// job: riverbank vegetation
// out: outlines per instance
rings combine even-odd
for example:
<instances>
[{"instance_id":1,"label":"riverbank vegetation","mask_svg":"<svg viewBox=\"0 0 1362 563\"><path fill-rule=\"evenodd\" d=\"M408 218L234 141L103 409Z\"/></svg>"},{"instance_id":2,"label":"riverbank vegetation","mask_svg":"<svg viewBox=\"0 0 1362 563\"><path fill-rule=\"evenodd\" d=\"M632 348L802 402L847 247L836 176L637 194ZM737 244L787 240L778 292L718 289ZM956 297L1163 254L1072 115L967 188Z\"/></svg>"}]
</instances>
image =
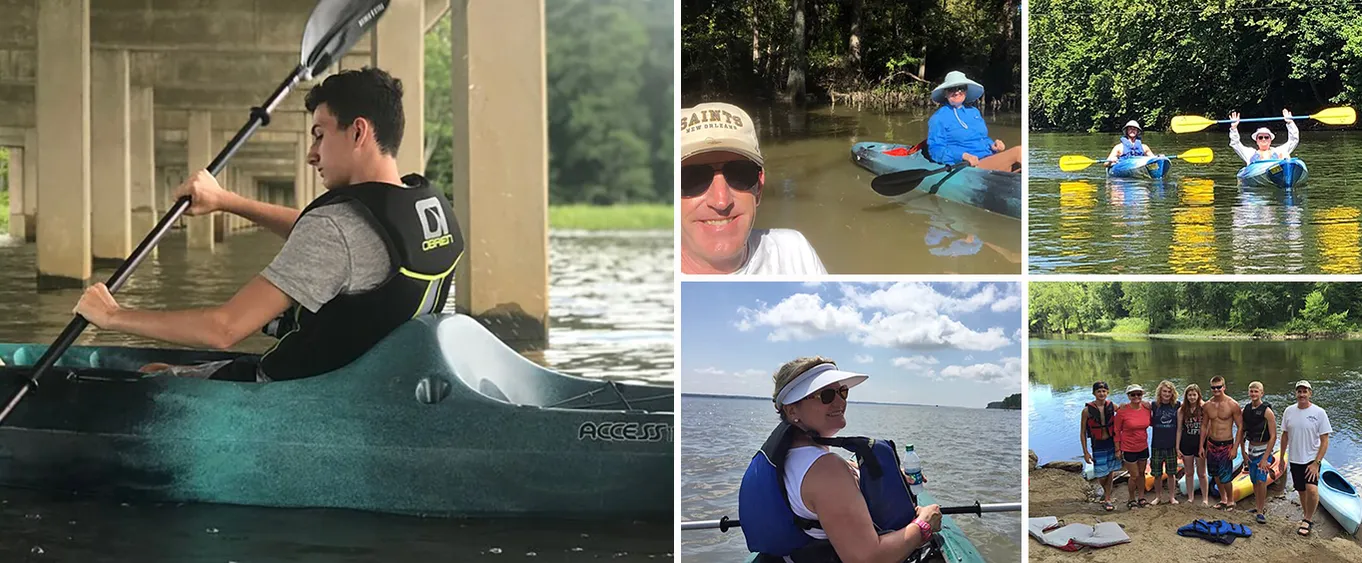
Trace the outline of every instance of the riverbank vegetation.
<instances>
[{"instance_id":1,"label":"riverbank vegetation","mask_svg":"<svg viewBox=\"0 0 1362 563\"><path fill-rule=\"evenodd\" d=\"M642 203L640 204L620 204L605 206L582 204L554 205L549 207L549 224L551 229L616 230L642 230L671 229L674 223L674 208L669 205L654 203Z\"/></svg>"},{"instance_id":2,"label":"riverbank vegetation","mask_svg":"<svg viewBox=\"0 0 1362 563\"><path fill-rule=\"evenodd\" d=\"M1362 283L1299 283L1123 282L1034 282L1029 285L1029 331L1033 336L1078 334L1155 335L1195 338L1233 337L1278 338L1362 336Z\"/></svg>"},{"instance_id":3,"label":"riverbank vegetation","mask_svg":"<svg viewBox=\"0 0 1362 563\"><path fill-rule=\"evenodd\" d=\"M1362 5L1355 3L1258 0L1197 4L1167 0L1137 3L1108 0L1032 0L1029 4L1029 121L1031 130L1116 131L1126 120L1137 119L1149 129L1166 129L1174 115L1185 114L1225 119L1232 110L1248 117L1277 117L1285 107L1300 116L1326 107L1362 103Z\"/></svg>"},{"instance_id":4,"label":"riverbank vegetation","mask_svg":"<svg viewBox=\"0 0 1362 563\"><path fill-rule=\"evenodd\" d=\"M1021 34L1020 0L746 0L732 3L712 0L684 0L681 4L681 80L684 105L711 100L772 100L801 103L807 101L843 103L887 109L932 105L929 92L950 70L960 70L986 87L986 108L1019 110Z\"/></svg>"}]
</instances>

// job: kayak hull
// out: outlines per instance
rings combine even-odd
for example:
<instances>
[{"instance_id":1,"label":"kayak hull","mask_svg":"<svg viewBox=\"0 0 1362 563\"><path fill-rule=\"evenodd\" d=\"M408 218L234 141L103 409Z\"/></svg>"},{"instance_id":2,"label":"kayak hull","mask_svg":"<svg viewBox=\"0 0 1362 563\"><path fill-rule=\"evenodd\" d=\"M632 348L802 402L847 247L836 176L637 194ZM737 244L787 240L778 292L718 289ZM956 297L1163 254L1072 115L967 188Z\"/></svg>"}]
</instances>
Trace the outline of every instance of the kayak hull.
<instances>
[{"instance_id":1,"label":"kayak hull","mask_svg":"<svg viewBox=\"0 0 1362 563\"><path fill-rule=\"evenodd\" d=\"M931 193L948 200L1019 219L1021 215L1021 173L993 171L972 167L964 167L953 173L943 171L927 176L912 193L920 191ZM941 170L945 165L929 161L920 151L906 156L894 156L884 153L897 149L910 149L907 145L887 143L863 142L852 145L852 159L860 166L877 175L881 175L908 170Z\"/></svg>"},{"instance_id":2,"label":"kayak hull","mask_svg":"<svg viewBox=\"0 0 1362 563\"><path fill-rule=\"evenodd\" d=\"M1237 176L1241 184L1249 186L1288 188L1305 183L1308 177L1308 170L1304 162L1296 157L1283 160L1261 160L1248 165L1240 169Z\"/></svg>"},{"instance_id":3,"label":"kayak hull","mask_svg":"<svg viewBox=\"0 0 1362 563\"><path fill-rule=\"evenodd\" d=\"M1120 159L1106 170L1109 177L1127 178L1160 179L1165 177L1172 161L1167 156L1140 156Z\"/></svg>"},{"instance_id":4,"label":"kayak hull","mask_svg":"<svg viewBox=\"0 0 1362 563\"><path fill-rule=\"evenodd\" d=\"M672 472L673 388L612 383L566 375L541 368L512 351L469 316L423 316L400 327L354 363L334 372L310 378L264 383L243 383L136 374L136 367L150 361L178 363L233 357L231 353L108 347L72 347L0 427L0 485L115 497L127 501L201 502L282 507L319 507L452 516L492 515L601 516L623 514L670 516L672 508L672 482L655 477ZM0 357L11 366L38 358L46 345L0 344ZM0 367L0 391L8 399L30 370Z\"/></svg>"},{"instance_id":5,"label":"kayak hull","mask_svg":"<svg viewBox=\"0 0 1362 563\"><path fill-rule=\"evenodd\" d=\"M1244 468L1238 473L1232 482L1233 500L1237 502L1254 495L1254 490L1252 481L1249 474L1249 468L1246 462ZM1266 476L1266 484L1270 486L1283 476L1288 465L1284 463L1280 464L1275 463L1276 459L1275 455L1271 457L1273 462L1270 466Z\"/></svg>"},{"instance_id":6,"label":"kayak hull","mask_svg":"<svg viewBox=\"0 0 1362 563\"><path fill-rule=\"evenodd\" d=\"M1362 524L1362 499L1353 485L1349 482L1326 460L1321 460L1318 488L1320 503L1348 533L1355 535Z\"/></svg>"}]
</instances>

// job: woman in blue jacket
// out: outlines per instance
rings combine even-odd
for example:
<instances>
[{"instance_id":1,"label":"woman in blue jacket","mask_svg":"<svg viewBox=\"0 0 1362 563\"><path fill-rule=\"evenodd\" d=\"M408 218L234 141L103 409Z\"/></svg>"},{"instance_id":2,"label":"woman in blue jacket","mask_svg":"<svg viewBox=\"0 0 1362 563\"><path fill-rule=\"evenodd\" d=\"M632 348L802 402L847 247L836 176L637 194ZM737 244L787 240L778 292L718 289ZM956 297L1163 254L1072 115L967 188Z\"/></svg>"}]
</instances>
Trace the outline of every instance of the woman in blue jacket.
<instances>
[{"instance_id":1,"label":"woman in blue jacket","mask_svg":"<svg viewBox=\"0 0 1362 563\"><path fill-rule=\"evenodd\" d=\"M975 103L983 94L985 89L979 84L970 80L960 71L952 71L947 74L943 83L932 91L932 100L943 106L930 117L927 146L930 159L941 164L952 165L963 161L974 167L1003 171L1012 171L1021 164L1021 147L1006 148L1001 140L991 139L981 113L977 108L964 105Z\"/></svg>"}]
</instances>

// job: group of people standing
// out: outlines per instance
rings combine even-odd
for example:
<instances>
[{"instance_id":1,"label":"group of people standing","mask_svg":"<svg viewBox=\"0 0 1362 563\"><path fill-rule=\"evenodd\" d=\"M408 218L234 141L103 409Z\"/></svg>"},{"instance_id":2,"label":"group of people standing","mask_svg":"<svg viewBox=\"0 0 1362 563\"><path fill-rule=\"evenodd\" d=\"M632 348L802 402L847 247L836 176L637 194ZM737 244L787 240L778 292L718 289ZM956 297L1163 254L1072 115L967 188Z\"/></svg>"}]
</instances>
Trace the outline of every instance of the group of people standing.
<instances>
[{"instance_id":1,"label":"group of people standing","mask_svg":"<svg viewBox=\"0 0 1362 563\"><path fill-rule=\"evenodd\" d=\"M1265 522L1266 487L1289 467L1292 485L1300 493L1303 515L1298 534L1309 535L1319 500L1317 487L1321 463L1327 451L1332 430L1326 411L1311 402L1312 386L1307 380L1295 384L1296 402L1284 408L1278 437L1278 417L1269 403L1263 400L1264 386L1256 380L1248 385L1249 402L1242 406L1228 395L1224 378L1216 375L1209 382L1211 397L1205 400L1197 383L1186 386L1179 401L1174 384L1165 380L1157 385L1153 401L1144 400L1145 391L1138 383L1126 387L1127 402L1118 406L1108 399L1109 385L1101 380L1092 385L1094 400L1086 404L1080 416L1080 435L1085 461L1093 466L1092 477L1101 481L1104 510L1115 510L1112 494L1117 471L1123 468L1128 473L1128 510L1161 503L1179 504L1175 485L1181 471L1186 477L1186 500L1195 502L1196 476L1200 477L1203 505L1209 506L1210 476L1221 495L1215 507L1228 511L1235 507L1232 483L1236 475L1236 460L1240 455L1254 489L1255 507L1249 511L1259 523ZM1146 499L1146 470L1153 479L1154 500Z\"/></svg>"}]
</instances>

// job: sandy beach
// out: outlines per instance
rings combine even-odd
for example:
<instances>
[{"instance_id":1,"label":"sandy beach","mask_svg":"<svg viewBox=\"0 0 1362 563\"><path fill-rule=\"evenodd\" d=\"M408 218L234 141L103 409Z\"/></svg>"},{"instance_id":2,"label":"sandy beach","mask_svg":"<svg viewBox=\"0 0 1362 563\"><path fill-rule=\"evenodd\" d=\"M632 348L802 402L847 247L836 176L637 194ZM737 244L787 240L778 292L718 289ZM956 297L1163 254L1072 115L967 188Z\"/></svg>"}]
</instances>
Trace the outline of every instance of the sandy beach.
<instances>
[{"instance_id":1,"label":"sandy beach","mask_svg":"<svg viewBox=\"0 0 1362 563\"><path fill-rule=\"evenodd\" d=\"M1065 524L1080 523L1119 522L1131 539L1130 543L1100 549L1086 548L1077 552L1066 552L1046 545L1028 536L1030 562L1207 561L1214 556L1217 560L1296 561L1345 561L1362 563L1362 543L1346 534L1322 507L1315 514L1313 531L1309 537L1299 537L1296 532L1301 516L1301 508L1295 492L1284 489L1285 479L1268 488L1269 500L1265 506L1268 520L1266 524L1257 524L1248 510L1254 508L1253 496L1241 500L1233 511L1222 511L1202 505L1200 495L1191 506L1180 496L1178 505L1161 504L1132 510L1125 507L1128 496L1124 483L1117 485L1113 496L1117 509L1107 513L1099 503L1100 487L1090 485L1079 474L1059 469L1033 467L1028 474L1029 517L1056 516ZM1231 546L1177 535L1176 529L1197 519L1226 521L1248 525L1253 537L1236 539ZM1145 497L1154 500L1152 491Z\"/></svg>"}]
</instances>

